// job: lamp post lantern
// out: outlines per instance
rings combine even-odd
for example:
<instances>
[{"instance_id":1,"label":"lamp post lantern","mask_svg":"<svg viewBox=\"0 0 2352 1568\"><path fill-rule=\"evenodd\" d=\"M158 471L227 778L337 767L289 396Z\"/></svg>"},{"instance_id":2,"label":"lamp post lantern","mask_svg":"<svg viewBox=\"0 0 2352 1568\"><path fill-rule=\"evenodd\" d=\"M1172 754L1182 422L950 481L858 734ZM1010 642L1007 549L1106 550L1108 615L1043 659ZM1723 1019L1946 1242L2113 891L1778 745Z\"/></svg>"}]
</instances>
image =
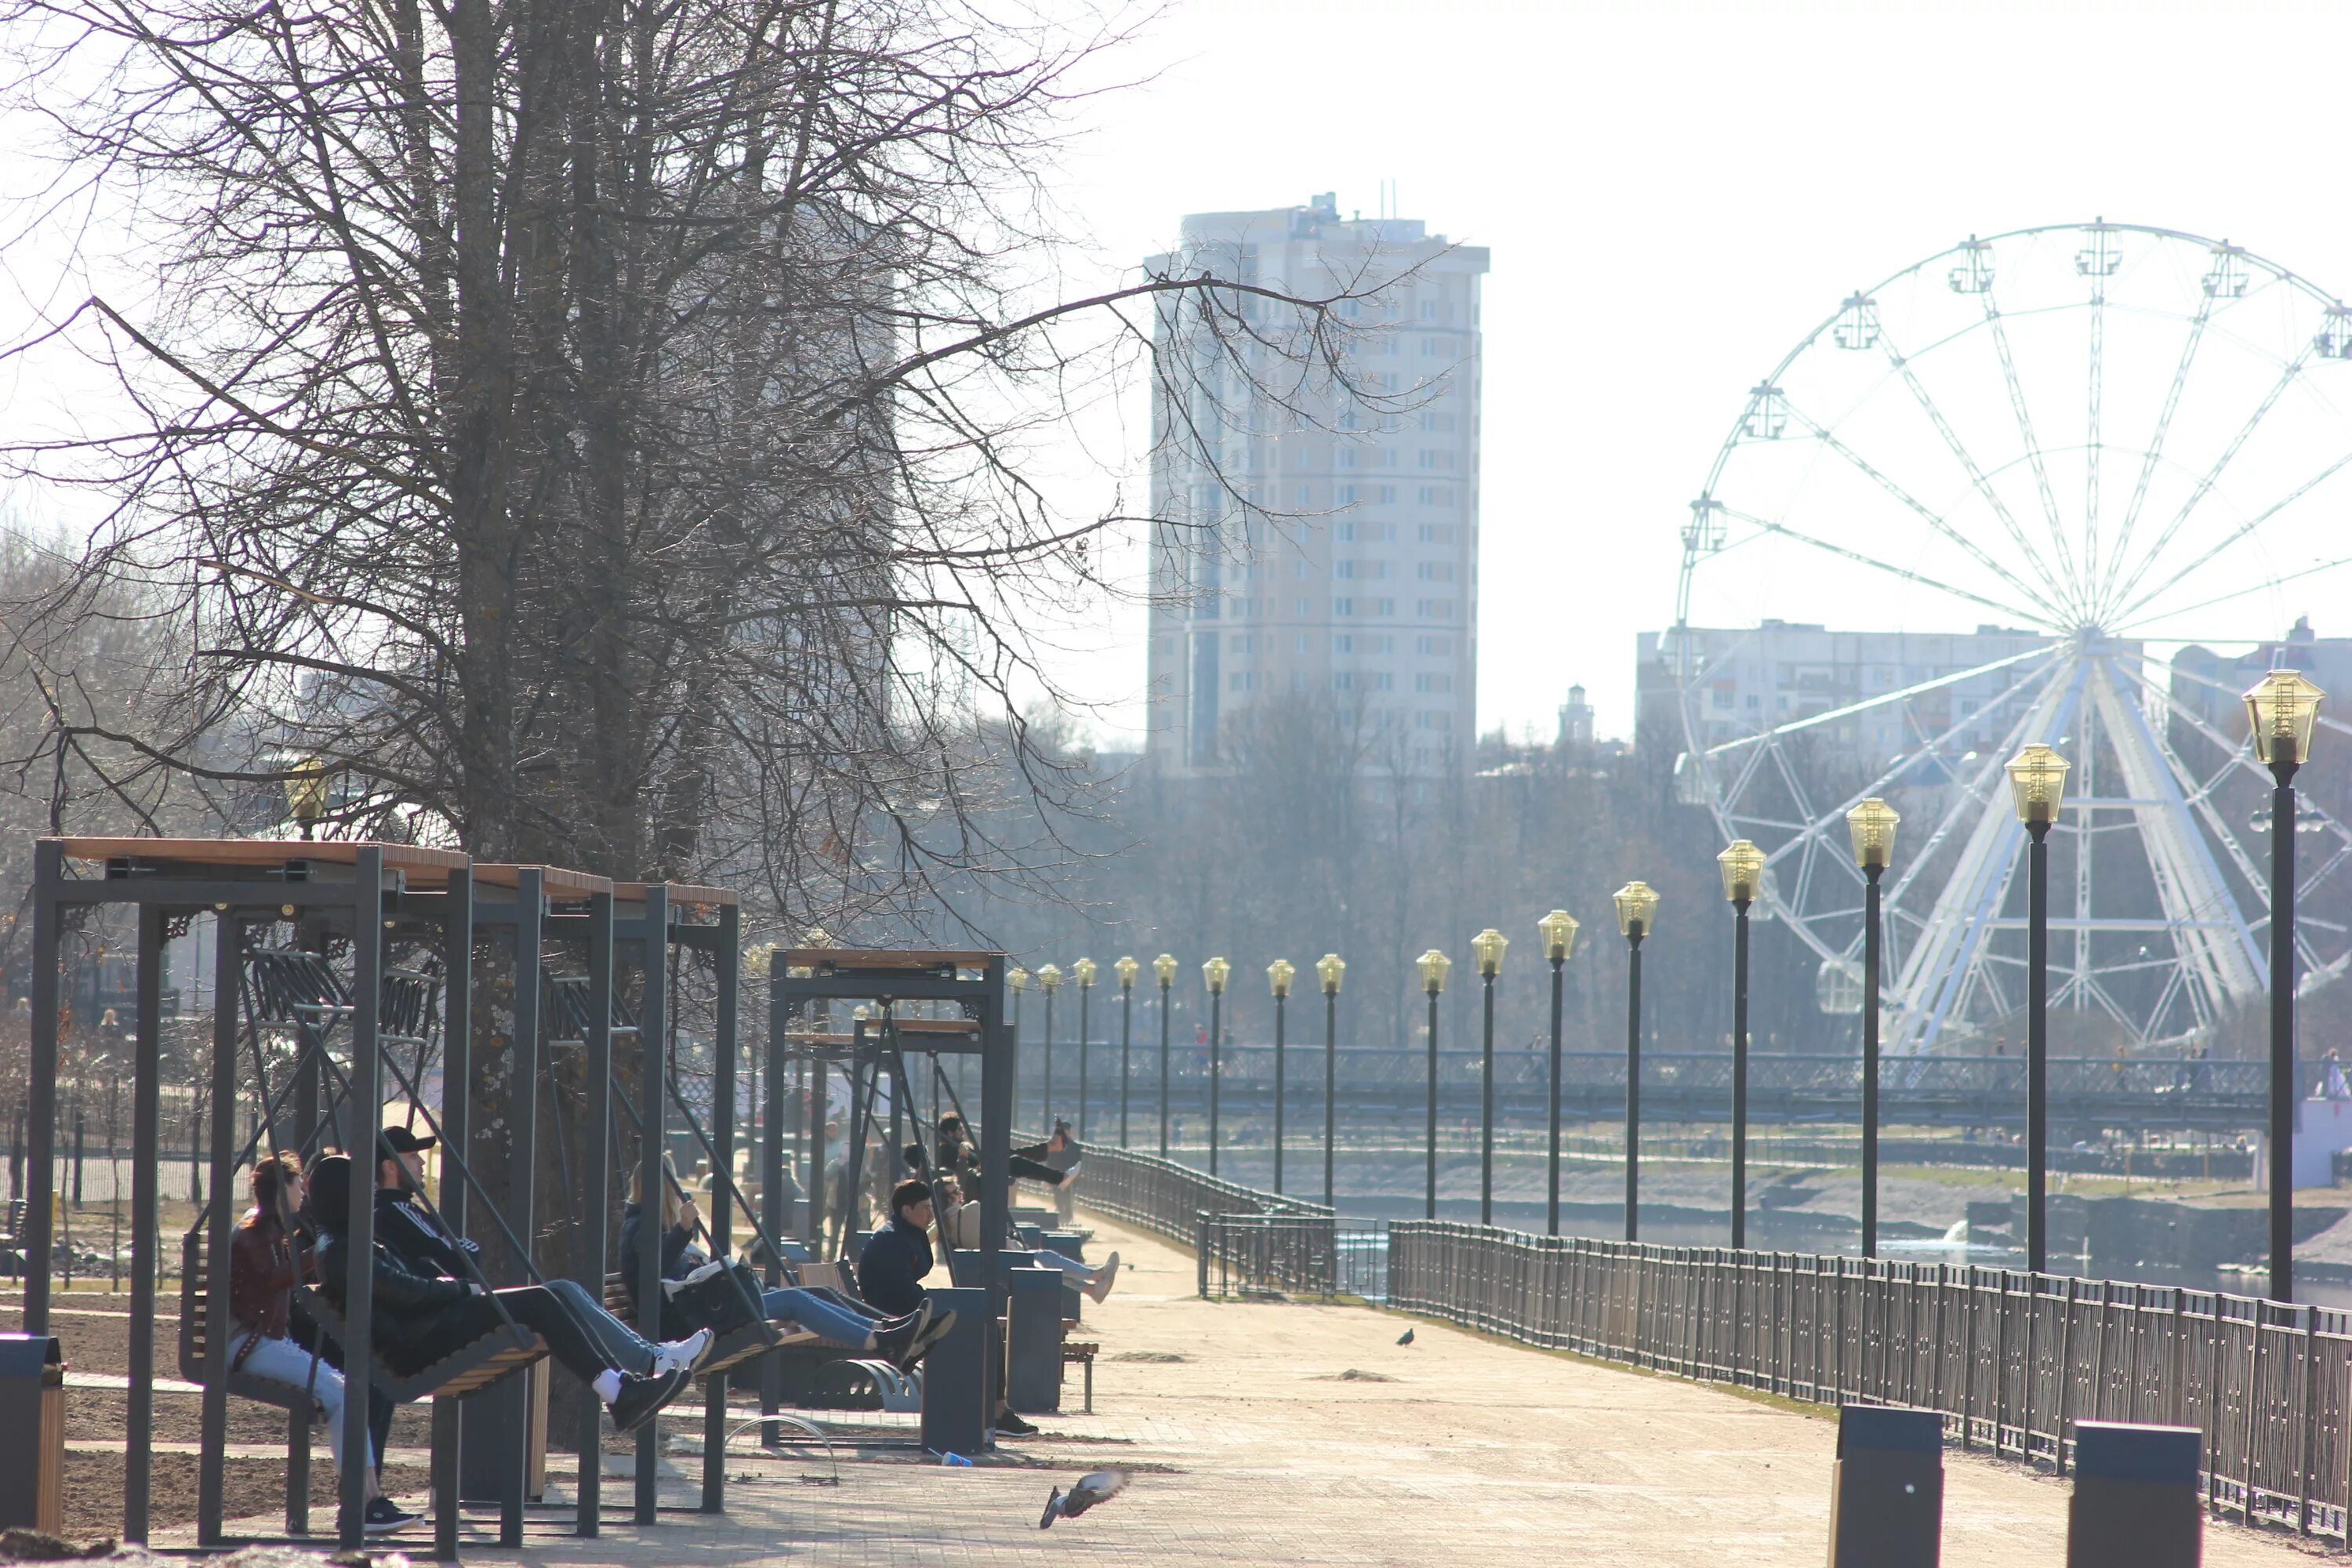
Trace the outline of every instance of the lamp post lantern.
<instances>
[{"instance_id":1,"label":"lamp post lantern","mask_svg":"<svg viewBox=\"0 0 2352 1568\"><path fill-rule=\"evenodd\" d=\"M1097 965L1089 958L1082 957L1073 964L1071 973L1079 989L1078 1072L1079 1082L1076 1137L1082 1142L1087 1138L1089 1110L1089 1068L1088 1061L1090 991L1098 973Z\"/></svg>"},{"instance_id":2,"label":"lamp post lantern","mask_svg":"<svg viewBox=\"0 0 2352 1568\"><path fill-rule=\"evenodd\" d=\"M2046 744L2029 744L2006 764L2016 811L2028 834L2028 1100L2027 1131L2029 1270L2039 1273L2046 1269L2048 898L2047 834L2059 816L2069 763Z\"/></svg>"},{"instance_id":3,"label":"lamp post lantern","mask_svg":"<svg viewBox=\"0 0 2352 1568\"><path fill-rule=\"evenodd\" d=\"M1210 1051L1208 1081L1209 1105L1209 1171L1213 1176L1218 1171L1221 1117L1222 1033L1222 999L1231 971L1231 963L1220 955L1205 962L1202 969L1211 997Z\"/></svg>"},{"instance_id":4,"label":"lamp post lantern","mask_svg":"<svg viewBox=\"0 0 2352 1568\"><path fill-rule=\"evenodd\" d=\"M1324 1184L1323 1205L1332 1207L1334 1200L1336 1104L1336 1007L1346 967L1345 962L1336 953L1326 953L1316 965L1326 1003Z\"/></svg>"},{"instance_id":5,"label":"lamp post lantern","mask_svg":"<svg viewBox=\"0 0 2352 1568\"><path fill-rule=\"evenodd\" d=\"M1652 930L1661 896L1643 880L1631 880L1612 896L1619 927L1629 946L1628 1013L1625 1233L1628 1242L1638 1240L1640 1046L1641 1040L1641 950L1643 942Z\"/></svg>"},{"instance_id":6,"label":"lamp post lantern","mask_svg":"<svg viewBox=\"0 0 2352 1568\"><path fill-rule=\"evenodd\" d=\"M1129 1146L1129 1103L1132 1010L1132 991L1140 965L1131 955L1123 955L1113 964L1121 986L1122 1032L1120 1060L1119 1146L1123 1151Z\"/></svg>"},{"instance_id":7,"label":"lamp post lantern","mask_svg":"<svg viewBox=\"0 0 2352 1568\"><path fill-rule=\"evenodd\" d=\"M1717 857L1725 894L1735 911L1732 1133L1730 1189L1731 1194L1731 1247L1738 1250L1745 1247L1746 1172L1748 1064L1749 910L1760 889L1766 857L1759 847L1743 838L1727 847Z\"/></svg>"},{"instance_id":8,"label":"lamp post lantern","mask_svg":"<svg viewBox=\"0 0 2352 1568\"><path fill-rule=\"evenodd\" d=\"M2295 872L2294 847L2297 806L2292 779L2309 754L2323 690L2294 668L2271 669L2245 696L2256 759L2269 768L2274 783L2271 816L2272 852L2269 999L2271 1102L2269 1165L2271 1299L2292 1301L2293 1203L2293 1140L2296 1100L2301 1093L2295 1037Z\"/></svg>"},{"instance_id":9,"label":"lamp post lantern","mask_svg":"<svg viewBox=\"0 0 2352 1568\"><path fill-rule=\"evenodd\" d=\"M1162 952L1152 963L1160 991L1159 1153L1161 1160L1169 1157L1170 1149L1171 1048L1170 1045L1171 1010L1171 990L1179 963L1172 954Z\"/></svg>"},{"instance_id":10,"label":"lamp post lantern","mask_svg":"<svg viewBox=\"0 0 2352 1568\"><path fill-rule=\"evenodd\" d=\"M1452 961L1433 947L1423 953L1417 963L1428 1001L1427 1024L1427 1083L1425 1147L1426 1160L1425 1218L1436 1218L1439 1049L1438 1042L1439 1000Z\"/></svg>"},{"instance_id":11,"label":"lamp post lantern","mask_svg":"<svg viewBox=\"0 0 2352 1568\"><path fill-rule=\"evenodd\" d=\"M1267 974L1275 1005L1274 1192L1279 1195L1284 1188L1285 1094L1286 1084L1285 1063L1286 1002L1297 971L1287 960L1277 959L1268 966Z\"/></svg>"},{"instance_id":12,"label":"lamp post lantern","mask_svg":"<svg viewBox=\"0 0 2352 1568\"><path fill-rule=\"evenodd\" d=\"M299 826L301 840L314 840L317 826L326 816L330 796L329 776L324 761L312 755L293 763L284 784L290 816Z\"/></svg>"},{"instance_id":13,"label":"lamp post lantern","mask_svg":"<svg viewBox=\"0 0 2352 1568\"><path fill-rule=\"evenodd\" d=\"M1899 814L1883 799L1872 796L1857 804L1848 814L1852 849L1865 879L1864 980L1863 1005L1863 1189L1862 1247L1864 1257L1876 1256L1877 1187L1880 1058L1880 1004L1883 951L1882 879L1891 856Z\"/></svg>"},{"instance_id":14,"label":"lamp post lantern","mask_svg":"<svg viewBox=\"0 0 2352 1568\"><path fill-rule=\"evenodd\" d=\"M1045 1131L1050 1133L1054 1117L1052 1102L1053 1087L1054 1005L1063 973L1057 966L1049 963L1036 971L1036 977L1045 994L1045 1014L1041 1076L1041 1121Z\"/></svg>"},{"instance_id":15,"label":"lamp post lantern","mask_svg":"<svg viewBox=\"0 0 2352 1568\"><path fill-rule=\"evenodd\" d=\"M1483 985L1481 1196L1480 1224L1486 1226L1492 1224L1496 1103L1494 1081L1495 987L1508 941L1498 930L1489 927L1473 939L1473 951Z\"/></svg>"},{"instance_id":16,"label":"lamp post lantern","mask_svg":"<svg viewBox=\"0 0 2352 1568\"><path fill-rule=\"evenodd\" d=\"M1571 955L1579 923L1563 910L1554 909L1537 922L1551 968L1549 1119L1548 1232L1551 1236L1559 1235L1560 1113L1562 1058L1563 978L1565 965Z\"/></svg>"}]
</instances>

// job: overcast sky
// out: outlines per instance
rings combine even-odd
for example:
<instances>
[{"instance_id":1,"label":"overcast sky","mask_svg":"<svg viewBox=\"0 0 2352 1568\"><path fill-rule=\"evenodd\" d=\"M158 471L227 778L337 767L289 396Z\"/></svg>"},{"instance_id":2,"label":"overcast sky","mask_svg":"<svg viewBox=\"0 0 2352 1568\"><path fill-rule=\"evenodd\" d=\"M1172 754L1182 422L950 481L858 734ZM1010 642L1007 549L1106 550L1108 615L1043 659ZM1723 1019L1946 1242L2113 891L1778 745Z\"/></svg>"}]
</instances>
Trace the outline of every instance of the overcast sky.
<instances>
[{"instance_id":1,"label":"overcast sky","mask_svg":"<svg viewBox=\"0 0 2352 1568\"><path fill-rule=\"evenodd\" d=\"M1073 261L1083 281L1166 246L1185 212L1288 205L1326 189L1369 215L1392 180L1404 215L1493 252L1486 285L1480 726L1549 730L1570 681L1589 686L1605 733L1630 728L1633 635L1671 621L1682 521L1750 386L1849 293L1978 233L2105 216L2232 239L2337 293L2352 292L2352 209L2341 196L2342 68L2352 58L2352 6L1628 5L1180 1L1122 60L1150 84L1103 98L1061 184L1066 205L1091 226L1095 251ZM1076 637L1062 674L1095 702L1105 739L1142 729L1141 612L1121 609ZM2322 631L2352 635L2352 613L2290 594L2259 611L2308 610Z\"/></svg>"}]
</instances>

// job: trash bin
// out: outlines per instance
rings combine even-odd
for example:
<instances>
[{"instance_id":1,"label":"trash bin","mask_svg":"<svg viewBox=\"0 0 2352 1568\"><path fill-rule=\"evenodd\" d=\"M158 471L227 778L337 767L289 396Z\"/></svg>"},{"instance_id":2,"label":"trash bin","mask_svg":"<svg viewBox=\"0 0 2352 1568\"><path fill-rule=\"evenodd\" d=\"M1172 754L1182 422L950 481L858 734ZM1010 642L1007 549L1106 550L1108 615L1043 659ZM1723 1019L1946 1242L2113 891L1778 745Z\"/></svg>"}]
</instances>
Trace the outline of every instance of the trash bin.
<instances>
[{"instance_id":1,"label":"trash bin","mask_svg":"<svg viewBox=\"0 0 2352 1568\"><path fill-rule=\"evenodd\" d=\"M1939 1560L1943 1484L1941 1418L1935 1411L1850 1405L1841 1407L1836 1461L1833 1466L1830 1568L1934 1568Z\"/></svg>"},{"instance_id":2,"label":"trash bin","mask_svg":"<svg viewBox=\"0 0 2352 1568\"><path fill-rule=\"evenodd\" d=\"M1007 1396L1012 1409L1020 1415L1050 1414L1058 1412L1061 1373L1063 1278L1058 1270L1037 1268L1016 1268L1007 1270L1008 1353Z\"/></svg>"},{"instance_id":3,"label":"trash bin","mask_svg":"<svg viewBox=\"0 0 2352 1568\"><path fill-rule=\"evenodd\" d=\"M924 1364L920 1436L925 1450L936 1454L977 1455L985 1446L992 1414L985 1405L984 1394L991 1327L987 1292L978 1288L932 1289L927 1294L936 1311L954 1310L957 1321L948 1335L937 1344Z\"/></svg>"},{"instance_id":4,"label":"trash bin","mask_svg":"<svg viewBox=\"0 0 2352 1568\"><path fill-rule=\"evenodd\" d=\"M0 1527L27 1527L55 1534L62 1533L62 1472L64 1447L63 1363L59 1342L54 1337L0 1332Z\"/></svg>"},{"instance_id":5,"label":"trash bin","mask_svg":"<svg viewBox=\"0 0 2352 1568\"><path fill-rule=\"evenodd\" d=\"M2070 1502L2067 1568L2194 1568L2200 1561L2203 1505L2200 1481L2203 1438L2200 1429L2084 1421L2075 1423L2074 1489Z\"/></svg>"}]
</instances>

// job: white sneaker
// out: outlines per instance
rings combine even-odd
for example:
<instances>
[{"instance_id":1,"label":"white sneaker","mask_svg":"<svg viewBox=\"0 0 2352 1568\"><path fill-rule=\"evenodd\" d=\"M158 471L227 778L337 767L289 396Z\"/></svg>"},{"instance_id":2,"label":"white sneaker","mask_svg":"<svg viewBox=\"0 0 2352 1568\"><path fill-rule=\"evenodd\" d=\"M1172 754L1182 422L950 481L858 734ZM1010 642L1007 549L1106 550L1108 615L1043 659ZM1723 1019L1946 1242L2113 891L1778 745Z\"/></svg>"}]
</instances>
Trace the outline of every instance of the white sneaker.
<instances>
[{"instance_id":1,"label":"white sneaker","mask_svg":"<svg viewBox=\"0 0 2352 1568\"><path fill-rule=\"evenodd\" d=\"M1120 1261L1118 1252L1113 1251L1108 1255L1103 1264L1097 1269L1093 1282L1087 1289L1087 1292L1097 1305L1106 1300L1117 1279Z\"/></svg>"},{"instance_id":2,"label":"white sneaker","mask_svg":"<svg viewBox=\"0 0 2352 1568\"><path fill-rule=\"evenodd\" d=\"M713 1340L710 1331L706 1328L685 1339L660 1343L656 1348L656 1376L679 1370L690 1371L698 1364Z\"/></svg>"}]
</instances>

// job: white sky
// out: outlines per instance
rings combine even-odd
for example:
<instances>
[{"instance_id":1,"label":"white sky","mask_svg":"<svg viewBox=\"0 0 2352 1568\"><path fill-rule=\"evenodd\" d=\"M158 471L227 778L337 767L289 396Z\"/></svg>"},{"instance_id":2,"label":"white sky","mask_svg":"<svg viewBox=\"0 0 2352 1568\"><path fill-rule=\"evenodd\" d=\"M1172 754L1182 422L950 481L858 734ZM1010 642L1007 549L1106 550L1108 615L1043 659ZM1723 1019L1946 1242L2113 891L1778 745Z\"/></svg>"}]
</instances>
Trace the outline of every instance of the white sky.
<instances>
[{"instance_id":1,"label":"white sky","mask_svg":"<svg viewBox=\"0 0 2352 1568\"><path fill-rule=\"evenodd\" d=\"M1376 210L1381 180L1397 182L1402 215L1494 252L1486 289L1480 723L1549 731L1568 683L1587 684L1605 733L1631 729L1633 634L1671 621L1682 521L1749 386L1849 293L1977 233L2104 216L2231 239L2337 292L2352 292L2352 206L2339 194L2343 66L2352 59L2352 7L2166 6L1564 5L1192 1L1175 5L1120 62L1150 84L1104 98L1060 187L1067 208L1092 228L1092 256L1071 258L1074 284L1103 280L1168 244L1183 212L1286 205L1336 189L1341 209ZM1142 612L1122 607L1074 630L1059 674L1090 700L1106 742L1142 731ZM2309 611L2322 633L2352 634L2352 616L2291 591L2284 607ZM2275 595L2253 623L2215 637L2269 631ZM1139 409L1123 426L1139 444Z\"/></svg>"}]
</instances>

